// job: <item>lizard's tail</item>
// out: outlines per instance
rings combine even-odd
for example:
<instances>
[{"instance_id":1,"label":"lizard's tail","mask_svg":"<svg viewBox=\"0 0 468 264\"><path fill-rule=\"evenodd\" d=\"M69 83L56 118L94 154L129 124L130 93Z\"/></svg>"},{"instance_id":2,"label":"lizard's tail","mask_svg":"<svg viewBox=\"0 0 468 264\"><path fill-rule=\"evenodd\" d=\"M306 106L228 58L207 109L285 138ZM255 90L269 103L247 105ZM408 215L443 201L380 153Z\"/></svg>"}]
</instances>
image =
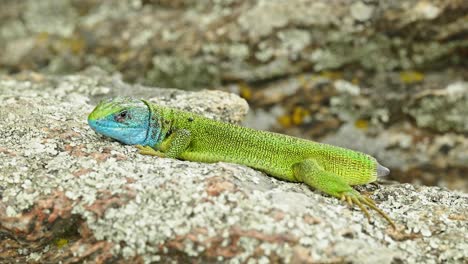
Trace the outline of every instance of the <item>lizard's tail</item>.
<instances>
[{"instance_id":1,"label":"lizard's tail","mask_svg":"<svg viewBox=\"0 0 468 264\"><path fill-rule=\"evenodd\" d=\"M390 172L391 171L387 168L378 163L377 164L377 177L382 177L387 176Z\"/></svg>"}]
</instances>

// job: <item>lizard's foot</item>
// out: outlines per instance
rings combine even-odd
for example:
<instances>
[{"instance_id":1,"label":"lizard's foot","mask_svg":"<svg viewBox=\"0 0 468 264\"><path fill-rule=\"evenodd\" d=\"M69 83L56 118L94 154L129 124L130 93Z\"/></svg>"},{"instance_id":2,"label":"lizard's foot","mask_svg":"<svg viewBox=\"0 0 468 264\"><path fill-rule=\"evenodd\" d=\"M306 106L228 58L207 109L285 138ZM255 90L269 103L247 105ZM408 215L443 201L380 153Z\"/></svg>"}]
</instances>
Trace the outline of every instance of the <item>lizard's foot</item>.
<instances>
[{"instance_id":1,"label":"lizard's foot","mask_svg":"<svg viewBox=\"0 0 468 264\"><path fill-rule=\"evenodd\" d=\"M165 154L162 152L156 150L148 146L137 145L135 146L139 149L139 153L144 155L148 155L160 157L165 157Z\"/></svg>"},{"instance_id":2,"label":"lizard's foot","mask_svg":"<svg viewBox=\"0 0 468 264\"><path fill-rule=\"evenodd\" d=\"M350 205L356 204L363 212L370 222L371 220L370 214L364 205L376 211L391 224L394 229L396 229L396 226L389 216L382 211L382 210L378 208L374 201L370 198L366 196L364 196L353 190L355 192L345 192L340 195L341 200L346 202Z\"/></svg>"}]
</instances>

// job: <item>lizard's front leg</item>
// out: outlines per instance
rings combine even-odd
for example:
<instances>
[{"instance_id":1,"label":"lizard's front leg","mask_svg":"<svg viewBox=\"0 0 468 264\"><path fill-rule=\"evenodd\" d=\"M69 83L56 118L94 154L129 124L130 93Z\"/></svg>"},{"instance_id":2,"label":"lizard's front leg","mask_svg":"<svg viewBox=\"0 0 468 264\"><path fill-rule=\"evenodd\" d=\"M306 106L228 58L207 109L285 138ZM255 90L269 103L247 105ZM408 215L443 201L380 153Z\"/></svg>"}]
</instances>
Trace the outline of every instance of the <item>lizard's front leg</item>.
<instances>
[{"instance_id":1,"label":"lizard's front leg","mask_svg":"<svg viewBox=\"0 0 468 264\"><path fill-rule=\"evenodd\" d=\"M136 145L136 146L139 150L139 153L143 155L148 155L160 157L165 157L165 153L164 153L160 151L156 150L153 148L149 146Z\"/></svg>"},{"instance_id":2,"label":"lizard's front leg","mask_svg":"<svg viewBox=\"0 0 468 264\"><path fill-rule=\"evenodd\" d=\"M136 147L140 150L140 154L156 156L160 157L177 158L182 153L186 150L190 143L191 139L191 132L185 129L181 129L175 131L158 146L160 150L157 150L149 146L145 146L137 145Z\"/></svg>"},{"instance_id":3,"label":"lizard's front leg","mask_svg":"<svg viewBox=\"0 0 468 264\"><path fill-rule=\"evenodd\" d=\"M397 228L394 223L382 210L377 207L372 199L362 195L345 182L341 177L333 173L323 170L314 159L307 159L294 165L293 166L294 174L297 180L323 192L341 199L351 205L356 204L361 209L370 222L371 218L370 215L365 206L367 206L377 212L391 224L393 228Z\"/></svg>"}]
</instances>

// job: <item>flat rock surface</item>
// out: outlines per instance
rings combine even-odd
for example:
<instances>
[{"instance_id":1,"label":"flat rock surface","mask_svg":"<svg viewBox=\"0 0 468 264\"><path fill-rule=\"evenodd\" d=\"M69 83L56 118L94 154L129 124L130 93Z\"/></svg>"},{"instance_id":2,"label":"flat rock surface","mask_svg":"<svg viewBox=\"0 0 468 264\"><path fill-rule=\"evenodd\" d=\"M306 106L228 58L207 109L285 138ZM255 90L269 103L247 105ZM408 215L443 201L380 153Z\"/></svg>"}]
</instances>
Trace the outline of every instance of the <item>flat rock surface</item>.
<instances>
[{"instance_id":1,"label":"flat rock surface","mask_svg":"<svg viewBox=\"0 0 468 264\"><path fill-rule=\"evenodd\" d=\"M125 81L153 86L195 90L212 88L238 93L250 102L252 120L250 125L281 133L319 140L367 152L374 155L393 171L391 179L401 182L445 187L468 192L468 183L465 179L468 172L468 61L467 14L468 0L402 0L382 1L360 0L293 0L283 1L261 0L79 0L2 0L0 11L0 73L11 74L28 70L49 74L73 74L91 66L98 66L109 73L120 72ZM198 104L203 101L195 100L187 105ZM116 94L128 93L120 88Z\"/></svg>"},{"instance_id":2,"label":"flat rock surface","mask_svg":"<svg viewBox=\"0 0 468 264\"><path fill-rule=\"evenodd\" d=\"M343 262L366 263L456 263L468 259L468 195L438 187L422 187L405 184L371 184L357 189L368 194L397 222L398 230L394 230L373 212L374 223L369 223L361 212L304 185L281 181L244 166L225 163L206 164L139 155L134 147L124 145L96 134L87 125L86 118L99 98L125 93L147 98L156 102L201 113L207 116L231 122L239 122L249 109L245 101L233 95L221 92L205 91L193 93L123 84L119 76L105 76L99 69L91 69L80 74L61 77L27 74L0 77L0 239L0 262L42 262L141 263L178 261L183 262L196 258L203 262L263 263L272 262L303 263Z\"/></svg>"}]
</instances>

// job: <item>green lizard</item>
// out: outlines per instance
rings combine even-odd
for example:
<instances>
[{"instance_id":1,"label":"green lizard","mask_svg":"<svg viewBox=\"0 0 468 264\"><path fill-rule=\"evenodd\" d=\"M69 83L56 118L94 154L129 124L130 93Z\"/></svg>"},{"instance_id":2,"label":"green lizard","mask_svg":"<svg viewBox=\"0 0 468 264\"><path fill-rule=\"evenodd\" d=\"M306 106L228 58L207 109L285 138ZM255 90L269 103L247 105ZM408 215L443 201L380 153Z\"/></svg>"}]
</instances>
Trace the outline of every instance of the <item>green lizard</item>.
<instances>
[{"instance_id":1,"label":"green lizard","mask_svg":"<svg viewBox=\"0 0 468 264\"><path fill-rule=\"evenodd\" d=\"M383 211L378 208L373 200L355 190L350 186L365 184L375 181L377 177L387 175L389 170L377 162L375 158L363 153L330 145L270 132L257 130L217 121L192 113L161 106L137 99L117 97L100 102L88 117L88 122L92 129L99 133L117 140L125 144L136 145L142 154L192 161L213 163L222 161L245 165L262 171L270 175L283 180L295 182L301 182L330 195L341 199L351 205L356 204L364 213L370 222L370 216L366 206L376 211L382 216L395 228L395 224Z\"/></svg>"}]
</instances>

